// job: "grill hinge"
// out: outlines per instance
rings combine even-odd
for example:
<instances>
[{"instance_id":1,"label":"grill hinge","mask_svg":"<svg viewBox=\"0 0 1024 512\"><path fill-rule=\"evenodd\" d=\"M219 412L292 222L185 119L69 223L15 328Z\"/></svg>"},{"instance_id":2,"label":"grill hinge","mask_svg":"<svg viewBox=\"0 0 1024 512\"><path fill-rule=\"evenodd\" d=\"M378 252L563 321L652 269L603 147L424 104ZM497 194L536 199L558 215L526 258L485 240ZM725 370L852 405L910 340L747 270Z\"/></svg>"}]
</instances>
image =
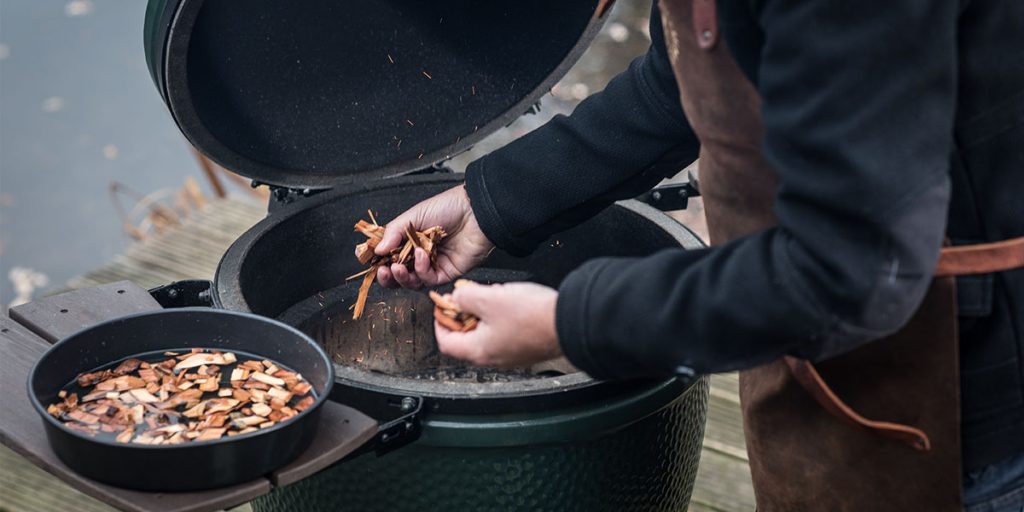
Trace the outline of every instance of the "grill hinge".
<instances>
[{"instance_id":1,"label":"grill hinge","mask_svg":"<svg viewBox=\"0 0 1024 512\"><path fill-rule=\"evenodd\" d=\"M423 398L416 396L405 396L398 405L403 414L396 418L380 425L377 437L376 451L379 456L410 443L418 438L421 432L420 415L423 408Z\"/></svg>"},{"instance_id":2,"label":"grill hinge","mask_svg":"<svg viewBox=\"0 0 1024 512\"><path fill-rule=\"evenodd\" d=\"M657 187L641 195L636 197L636 199L662 211L668 211L683 210L687 208L689 198L699 196L699 191L689 182L684 183L672 184Z\"/></svg>"}]
</instances>

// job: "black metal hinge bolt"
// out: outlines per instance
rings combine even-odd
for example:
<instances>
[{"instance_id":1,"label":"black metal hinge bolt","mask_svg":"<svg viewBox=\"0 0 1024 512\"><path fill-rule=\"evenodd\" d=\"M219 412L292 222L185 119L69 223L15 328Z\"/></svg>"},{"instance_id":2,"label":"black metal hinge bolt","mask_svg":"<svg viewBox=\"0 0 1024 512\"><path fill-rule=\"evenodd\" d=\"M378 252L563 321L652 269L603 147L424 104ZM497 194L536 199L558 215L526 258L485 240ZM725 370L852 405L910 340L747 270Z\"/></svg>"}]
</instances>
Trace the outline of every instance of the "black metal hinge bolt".
<instances>
[{"instance_id":1,"label":"black metal hinge bolt","mask_svg":"<svg viewBox=\"0 0 1024 512\"><path fill-rule=\"evenodd\" d=\"M416 398L410 397L404 397L401 402L401 408L402 412L410 412L416 408L417 402Z\"/></svg>"}]
</instances>

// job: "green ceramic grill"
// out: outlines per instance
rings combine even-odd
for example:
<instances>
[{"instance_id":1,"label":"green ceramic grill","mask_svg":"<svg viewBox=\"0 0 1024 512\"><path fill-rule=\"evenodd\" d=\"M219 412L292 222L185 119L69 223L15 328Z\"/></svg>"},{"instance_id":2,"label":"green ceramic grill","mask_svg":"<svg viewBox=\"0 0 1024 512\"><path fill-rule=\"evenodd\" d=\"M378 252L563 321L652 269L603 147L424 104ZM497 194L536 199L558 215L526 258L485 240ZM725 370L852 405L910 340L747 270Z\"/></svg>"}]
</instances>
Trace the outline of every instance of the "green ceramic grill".
<instances>
[{"instance_id":1,"label":"green ceramic grill","mask_svg":"<svg viewBox=\"0 0 1024 512\"><path fill-rule=\"evenodd\" d=\"M604 22L603 1L548 2L410 1L348 2L333 0L150 0L145 27L146 57L152 77L176 124L194 146L217 163L273 190L269 216L240 237L221 260L212 292L215 305L279 319L312 335L334 359L336 380L331 398L361 410L381 422L377 438L336 465L254 501L255 510L686 510L698 465L708 392L706 379L681 378L625 382L598 382L562 361L509 371L467 367L438 353L433 339L429 300L416 291L374 289L369 301L390 313L353 322L347 310L357 291L343 279L359 270L349 248L359 241L349 227L371 207L384 219L460 181L443 163L530 110L578 58ZM567 273L591 257L644 255L668 247L695 249L703 245L691 232L654 208L634 200L617 204L523 258L497 251L468 277L487 282L526 280L557 286Z\"/></svg>"}]
</instances>

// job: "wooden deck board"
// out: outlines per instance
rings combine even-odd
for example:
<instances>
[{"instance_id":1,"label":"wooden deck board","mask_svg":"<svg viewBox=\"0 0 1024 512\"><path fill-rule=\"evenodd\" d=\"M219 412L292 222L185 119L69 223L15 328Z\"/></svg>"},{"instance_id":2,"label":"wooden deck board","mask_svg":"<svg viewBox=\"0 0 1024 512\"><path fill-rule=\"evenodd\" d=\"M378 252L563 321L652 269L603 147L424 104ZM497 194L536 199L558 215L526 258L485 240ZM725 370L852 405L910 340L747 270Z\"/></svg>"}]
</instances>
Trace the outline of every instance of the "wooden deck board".
<instances>
[{"instance_id":1,"label":"wooden deck board","mask_svg":"<svg viewBox=\"0 0 1024 512\"><path fill-rule=\"evenodd\" d=\"M48 473L38 468L5 446L0 445L0 508L14 512L59 511L74 510L78 512L111 512L113 508L64 484ZM69 504L75 505L69 508Z\"/></svg>"},{"instance_id":2,"label":"wooden deck board","mask_svg":"<svg viewBox=\"0 0 1024 512\"><path fill-rule=\"evenodd\" d=\"M251 202L229 199L212 201L205 210L187 219L181 227L132 245L110 262L69 282L68 288L80 288L128 279L145 288L149 288L184 279L212 279L221 256L232 242L265 215L265 207ZM755 510L744 442L738 395L738 381L735 374L712 376L708 418L702 456L690 510L694 512L726 512ZM0 509L15 512L44 512L69 510L68 503L74 503L74 510L88 512L111 511L109 507L72 489L5 448L0 447Z\"/></svg>"}]
</instances>

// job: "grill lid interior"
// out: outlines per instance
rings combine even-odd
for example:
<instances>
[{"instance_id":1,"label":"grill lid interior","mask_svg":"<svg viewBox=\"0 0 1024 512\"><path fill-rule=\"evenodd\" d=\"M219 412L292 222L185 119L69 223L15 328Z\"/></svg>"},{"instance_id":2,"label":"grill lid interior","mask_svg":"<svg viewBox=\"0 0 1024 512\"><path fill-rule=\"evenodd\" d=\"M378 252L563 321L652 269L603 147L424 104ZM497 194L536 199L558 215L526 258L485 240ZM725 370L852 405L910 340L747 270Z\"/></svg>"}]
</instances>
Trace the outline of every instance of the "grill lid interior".
<instances>
[{"instance_id":1,"label":"grill lid interior","mask_svg":"<svg viewBox=\"0 0 1024 512\"><path fill-rule=\"evenodd\" d=\"M336 0L250 0L240 3L229 0L179 0L176 14L166 29L161 63L154 71L177 124L192 143L224 167L262 182L297 188L327 188L361 179L388 177L423 169L459 153L527 111L569 69L599 29L598 0L491 2L468 0L343 2Z\"/></svg>"}]
</instances>

